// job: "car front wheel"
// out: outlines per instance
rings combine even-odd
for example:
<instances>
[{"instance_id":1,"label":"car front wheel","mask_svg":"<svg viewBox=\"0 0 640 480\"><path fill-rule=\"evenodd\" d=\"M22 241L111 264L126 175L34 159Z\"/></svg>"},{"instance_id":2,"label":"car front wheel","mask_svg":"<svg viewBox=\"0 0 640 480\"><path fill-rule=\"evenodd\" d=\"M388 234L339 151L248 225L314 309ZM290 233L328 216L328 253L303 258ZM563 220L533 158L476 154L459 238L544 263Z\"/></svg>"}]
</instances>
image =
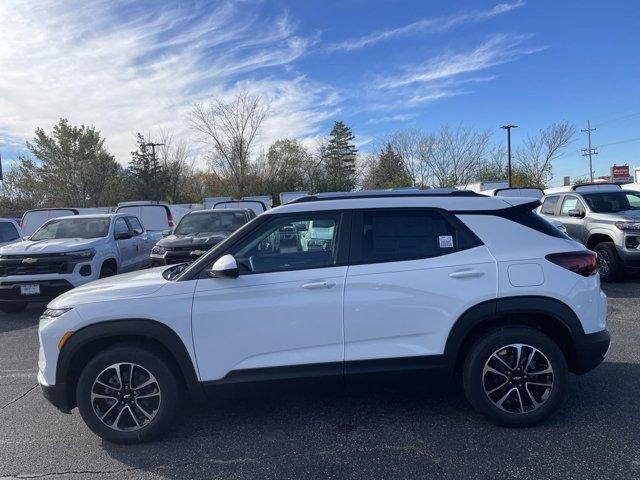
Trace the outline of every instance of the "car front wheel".
<instances>
[{"instance_id":1,"label":"car front wheel","mask_svg":"<svg viewBox=\"0 0 640 480\"><path fill-rule=\"evenodd\" d=\"M565 358L555 342L538 330L523 326L514 326L493 330L478 340L469 351L463 368L463 384L466 396L474 408L497 423L508 426L526 426L539 422L557 410L565 395L567 379L567 367Z\"/></svg>"},{"instance_id":2,"label":"car front wheel","mask_svg":"<svg viewBox=\"0 0 640 480\"><path fill-rule=\"evenodd\" d=\"M104 439L116 443L126 444L143 442L157 437L170 426L181 402L181 392L175 374L163 356L151 350L136 344L123 344L104 350L92 359L82 371L78 381L76 396L78 408L83 419L92 431Z\"/></svg>"}]
</instances>

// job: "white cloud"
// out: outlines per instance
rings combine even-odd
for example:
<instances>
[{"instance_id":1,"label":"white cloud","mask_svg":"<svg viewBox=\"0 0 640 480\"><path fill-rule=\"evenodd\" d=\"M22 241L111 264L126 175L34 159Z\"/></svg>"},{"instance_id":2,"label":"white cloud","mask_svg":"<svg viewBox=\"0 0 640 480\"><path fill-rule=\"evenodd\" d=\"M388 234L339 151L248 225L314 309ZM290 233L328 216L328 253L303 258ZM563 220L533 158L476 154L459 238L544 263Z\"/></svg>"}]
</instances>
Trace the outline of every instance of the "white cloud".
<instances>
[{"instance_id":1,"label":"white cloud","mask_svg":"<svg viewBox=\"0 0 640 480\"><path fill-rule=\"evenodd\" d=\"M273 115L265 125L264 138L313 135L319 123L334 111L337 98L332 90L293 73L274 71L274 67L285 67L306 53L312 40L296 35L294 26L286 14L273 18L262 18L257 10L260 6L247 3L191 4L143 3L131 1L87 0L81 3L52 0L29 2L18 0L3 0L0 4L0 132L5 137L30 139L36 127L51 128L60 117L66 117L74 124L94 125L106 138L108 147L122 163L126 163L134 146L136 132L174 130L176 139L189 136L186 118L192 102L206 100L209 96L230 96L241 78L251 89L265 94L271 102ZM250 79L259 74L268 76L262 80ZM277 72L281 78L271 77Z\"/></svg>"},{"instance_id":2,"label":"white cloud","mask_svg":"<svg viewBox=\"0 0 640 480\"><path fill-rule=\"evenodd\" d=\"M395 115L378 117L374 117L370 119L365 123L369 124L376 124L394 122L404 122L412 119L416 117L418 113L411 113L407 114L399 114Z\"/></svg>"},{"instance_id":3,"label":"white cloud","mask_svg":"<svg viewBox=\"0 0 640 480\"><path fill-rule=\"evenodd\" d=\"M328 46L327 51L352 51L373 45L383 41L411 35L431 33L442 33L461 25L490 19L496 16L506 13L524 5L526 3L522 0L517 0L516 2L510 3L497 4L489 10L462 12L452 15L433 18L427 18L396 28L377 31L367 35L346 40L342 42L332 44Z\"/></svg>"}]
</instances>

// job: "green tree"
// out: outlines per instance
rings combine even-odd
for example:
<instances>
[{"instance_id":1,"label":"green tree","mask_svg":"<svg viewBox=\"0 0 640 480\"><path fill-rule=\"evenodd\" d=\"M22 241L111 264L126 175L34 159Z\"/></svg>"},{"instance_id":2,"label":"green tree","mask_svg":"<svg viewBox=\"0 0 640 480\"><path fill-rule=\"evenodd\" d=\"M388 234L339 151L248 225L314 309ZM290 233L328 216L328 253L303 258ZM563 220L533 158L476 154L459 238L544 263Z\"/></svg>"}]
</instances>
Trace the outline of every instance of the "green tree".
<instances>
[{"instance_id":1,"label":"green tree","mask_svg":"<svg viewBox=\"0 0 640 480\"><path fill-rule=\"evenodd\" d=\"M154 155L152 148L141 134L137 133L137 139L138 149L132 153L132 158L129 164L128 171L133 180L133 185L135 194L139 200L160 200L164 199L166 180L167 175L165 169L158 159L158 155Z\"/></svg>"},{"instance_id":2,"label":"green tree","mask_svg":"<svg viewBox=\"0 0 640 480\"><path fill-rule=\"evenodd\" d=\"M364 182L364 187L367 188L381 189L411 186L412 182L411 177L407 171L401 156L397 153L390 142L387 142L378 155L372 158L367 175Z\"/></svg>"},{"instance_id":3,"label":"green tree","mask_svg":"<svg viewBox=\"0 0 640 480\"><path fill-rule=\"evenodd\" d=\"M328 189L335 191L349 191L354 189L357 181L356 166L357 150L353 142L354 136L350 128L345 125L342 121L336 121L329 136L329 139L323 152L323 163L327 173Z\"/></svg>"}]
</instances>

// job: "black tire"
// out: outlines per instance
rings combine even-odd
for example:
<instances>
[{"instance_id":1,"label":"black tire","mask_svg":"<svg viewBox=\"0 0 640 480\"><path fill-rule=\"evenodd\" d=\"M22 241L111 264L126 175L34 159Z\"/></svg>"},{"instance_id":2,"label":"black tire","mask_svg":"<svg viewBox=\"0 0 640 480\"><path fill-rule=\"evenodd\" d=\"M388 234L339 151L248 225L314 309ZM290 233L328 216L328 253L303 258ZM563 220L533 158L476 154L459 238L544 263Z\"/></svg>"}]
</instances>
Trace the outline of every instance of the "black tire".
<instances>
[{"instance_id":1,"label":"black tire","mask_svg":"<svg viewBox=\"0 0 640 480\"><path fill-rule=\"evenodd\" d=\"M524 326L500 327L489 332L476 341L467 354L463 369L463 386L467 399L476 410L498 424L513 427L524 427L541 421L556 411L561 404L566 393L568 371L565 357L554 341L536 329ZM516 368L512 371L504 370L510 375L496 375L489 371L485 374L485 365L500 370L499 360L491 355L507 353L503 358L515 368L517 363L511 361L517 356L517 349L509 346L515 344L523 344L537 349L543 356L535 352L533 363L529 364L529 375L525 375L523 371L518 372ZM552 374L539 375L534 372L544 371L544 360L548 361L553 370ZM521 365L527 361L532 350L524 348L521 355ZM529 382L549 382L553 383L550 389ZM506 383L489 396L489 392L502 383L502 376ZM535 394L540 406L533 405L531 393ZM505 397L502 408L496 404ZM497 379L496 383L486 384Z\"/></svg>"},{"instance_id":2,"label":"black tire","mask_svg":"<svg viewBox=\"0 0 640 480\"><path fill-rule=\"evenodd\" d=\"M618 254L613 242L602 242L597 244L594 250L598 256L598 271L603 282L613 282L618 281L623 277L624 271L624 266Z\"/></svg>"},{"instance_id":3,"label":"black tire","mask_svg":"<svg viewBox=\"0 0 640 480\"><path fill-rule=\"evenodd\" d=\"M129 444L145 442L158 437L172 424L182 402L182 392L176 374L162 355L139 344L127 343L114 346L100 352L92 359L81 372L76 389L76 399L79 412L87 425L95 434L108 441L120 444ZM100 385L93 386L99 376L103 382L113 365L122 364L134 364L152 374L157 383L159 394L157 403L146 410L153 414L151 420L145 420L140 409L135 407L137 400L119 398L123 400L120 404L132 403L130 409L117 405L101 403L105 400L96 400L96 409L92 402L92 390L96 389L95 393L104 393ZM116 429L108 425L100 419L96 410L100 409L102 414L111 406L116 406L115 410L106 418L106 422L111 422L118 413L118 407L123 410L122 418L119 422L119 427L125 427L127 422L134 430ZM120 385L122 391L135 392L135 388L127 389L126 368L122 374L124 385ZM128 414L135 409L139 416L141 426L132 424L137 420ZM106 393L116 395L115 389ZM141 371L137 370L135 375L140 375ZM149 390L140 393L148 394Z\"/></svg>"},{"instance_id":4,"label":"black tire","mask_svg":"<svg viewBox=\"0 0 640 480\"><path fill-rule=\"evenodd\" d=\"M4 313L10 314L15 313L19 313L25 310L27 306L28 302L0 302L0 310Z\"/></svg>"},{"instance_id":5,"label":"black tire","mask_svg":"<svg viewBox=\"0 0 640 480\"><path fill-rule=\"evenodd\" d=\"M104 278L116 275L116 271L111 265L107 264L103 264L101 268L100 274L99 278Z\"/></svg>"}]
</instances>

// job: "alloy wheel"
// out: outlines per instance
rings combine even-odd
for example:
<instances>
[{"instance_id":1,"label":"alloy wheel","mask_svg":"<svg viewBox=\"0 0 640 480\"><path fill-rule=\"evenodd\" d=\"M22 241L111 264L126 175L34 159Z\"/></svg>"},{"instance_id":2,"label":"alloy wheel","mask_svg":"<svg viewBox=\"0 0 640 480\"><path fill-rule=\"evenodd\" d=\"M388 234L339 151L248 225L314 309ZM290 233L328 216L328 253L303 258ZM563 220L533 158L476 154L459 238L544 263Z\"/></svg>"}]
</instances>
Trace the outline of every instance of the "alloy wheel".
<instances>
[{"instance_id":1,"label":"alloy wheel","mask_svg":"<svg viewBox=\"0 0 640 480\"><path fill-rule=\"evenodd\" d=\"M601 248L597 253L597 265L598 271L600 275L606 277L610 270L610 266L611 260L607 251Z\"/></svg>"},{"instance_id":2,"label":"alloy wheel","mask_svg":"<svg viewBox=\"0 0 640 480\"><path fill-rule=\"evenodd\" d=\"M159 410L161 401L161 393L159 384L154 375L140 365L133 363L117 363L106 368L95 378L91 391L91 404L94 412L101 422L113 429L119 431L132 431L141 429L154 419Z\"/></svg>"},{"instance_id":3,"label":"alloy wheel","mask_svg":"<svg viewBox=\"0 0 640 480\"><path fill-rule=\"evenodd\" d=\"M482 379L485 393L491 402L497 407L510 413L522 414L531 412L538 409L548 400L554 385L554 372L551 363L545 354L534 347L524 344L510 344L500 348L490 355L483 368Z\"/></svg>"}]
</instances>

